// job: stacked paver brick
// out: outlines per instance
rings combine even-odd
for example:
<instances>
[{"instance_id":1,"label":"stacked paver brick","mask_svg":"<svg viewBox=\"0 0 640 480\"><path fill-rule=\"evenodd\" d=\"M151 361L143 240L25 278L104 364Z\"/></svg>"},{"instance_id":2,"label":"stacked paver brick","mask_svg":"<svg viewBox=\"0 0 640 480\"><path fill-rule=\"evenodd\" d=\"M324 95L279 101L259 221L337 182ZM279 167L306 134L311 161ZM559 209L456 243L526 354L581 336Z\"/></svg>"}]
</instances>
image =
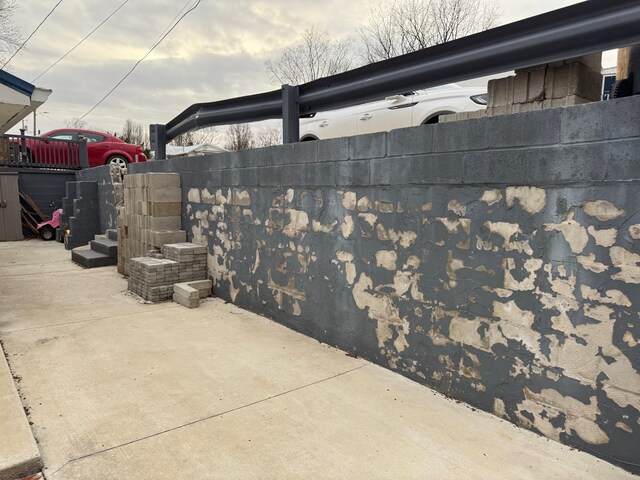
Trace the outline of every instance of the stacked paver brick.
<instances>
[{"instance_id":1,"label":"stacked paver brick","mask_svg":"<svg viewBox=\"0 0 640 480\"><path fill-rule=\"evenodd\" d=\"M168 243L186 242L186 232L180 229L181 225L181 200L180 175L176 173L145 173L143 174L132 174L124 176L124 208L119 208L118 228L119 250L118 271L123 274L128 274L128 259L144 256L149 250L158 249Z\"/></svg>"},{"instance_id":2,"label":"stacked paver brick","mask_svg":"<svg viewBox=\"0 0 640 480\"><path fill-rule=\"evenodd\" d=\"M203 280L207 278L207 247L190 243L177 243L173 244L167 244L162 247L162 252L165 258L178 262L179 267L179 277L178 282L187 282L197 280Z\"/></svg>"},{"instance_id":3,"label":"stacked paver brick","mask_svg":"<svg viewBox=\"0 0 640 480\"><path fill-rule=\"evenodd\" d=\"M178 272L179 266L177 262L171 260L165 259L146 257L131 258L128 263L129 268L128 289L148 301L157 302L171 299L173 295L173 286L178 280Z\"/></svg>"}]
</instances>

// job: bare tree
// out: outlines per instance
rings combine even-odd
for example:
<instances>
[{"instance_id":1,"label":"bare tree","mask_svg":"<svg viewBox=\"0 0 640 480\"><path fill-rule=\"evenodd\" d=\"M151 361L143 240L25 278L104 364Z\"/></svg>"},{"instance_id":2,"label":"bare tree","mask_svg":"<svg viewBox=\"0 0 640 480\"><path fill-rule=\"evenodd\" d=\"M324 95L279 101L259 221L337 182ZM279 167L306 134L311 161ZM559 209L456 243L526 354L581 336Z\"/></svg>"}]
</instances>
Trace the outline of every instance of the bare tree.
<instances>
[{"instance_id":1,"label":"bare tree","mask_svg":"<svg viewBox=\"0 0 640 480\"><path fill-rule=\"evenodd\" d=\"M358 31L363 47L361 54L363 62L371 63L429 47L491 28L496 24L500 11L494 0L394 0L389 3L372 8L368 23Z\"/></svg>"},{"instance_id":2,"label":"bare tree","mask_svg":"<svg viewBox=\"0 0 640 480\"><path fill-rule=\"evenodd\" d=\"M148 134L146 128L142 124L131 119L126 119L122 132L117 137L127 143L139 145L146 149L149 142Z\"/></svg>"},{"instance_id":3,"label":"bare tree","mask_svg":"<svg viewBox=\"0 0 640 480\"><path fill-rule=\"evenodd\" d=\"M236 151L253 148L255 145L255 141L251 127L247 124L236 124L228 127L226 135L225 149L232 151Z\"/></svg>"},{"instance_id":4,"label":"bare tree","mask_svg":"<svg viewBox=\"0 0 640 480\"><path fill-rule=\"evenodd\" d=\"M63 122L65 126L65 127L69 128L78 129L86 129L88 128L88 124L86 120L79 119L78 117L74 117L72 118Z\"/></svg>"},{"instance_id":5,"label":"bare tree","mask_svg":"<svg viewBox=\"0 0 640 480\"><path fill-rule=\"evenodd\" d=\"M4 63L6 59L7 54L11 53L18 48L21 42L21 37L18 30L13 23L12 18L16 5L14 0L0 0L0 62Z\"/></svg>"},{"instance_id":6,"label":"bare tree","mask_svg":"<svg viewBox=\"0 0 640 480\"><path fill-rule=\"evenodd\" d=\"M195 144L193 136L193 132L187 132L179 135L170 142L173 145L183 147L191 146Z\"/></svg>"},{"instance_id":7,"label":"bare tree","mask_svg":"<svg viewBox=\"0 0 640 480\"><path fill-rule=\"evenodd\" d=\"M265 147L269 146L282 144L282 132L281 128L275 127L265 127L258 130L255 136L255 147Z\"/></svg>"},{"instance_id":8,"label":"bare tree","mask_svg":"<svg viewBox=\"0 0 640 480\"><path fill-rule=\"evenodd\" d=\"M353 56L351 48L353 41L349 39L339 42L333 42L327 32L317 30L312 26L303 32L301 42L285 49L278 60L266 62L266 70L274 83L295 85L308 82L319 78L348 70L353 65Z\"/></svg>"},{"instance_id":9,"label":"bare tree","mask_svg":"<svg viewBox=\"0 0 640 480\"><path fill-rule=\"evenodd\" d=\"M222 143L222 133L214 127L207 127L199 130L184 133L175 138L171 143L172 144L178 146L188 146L204 144L210 144L217 145Z\"/></svg>"}]
</instances>

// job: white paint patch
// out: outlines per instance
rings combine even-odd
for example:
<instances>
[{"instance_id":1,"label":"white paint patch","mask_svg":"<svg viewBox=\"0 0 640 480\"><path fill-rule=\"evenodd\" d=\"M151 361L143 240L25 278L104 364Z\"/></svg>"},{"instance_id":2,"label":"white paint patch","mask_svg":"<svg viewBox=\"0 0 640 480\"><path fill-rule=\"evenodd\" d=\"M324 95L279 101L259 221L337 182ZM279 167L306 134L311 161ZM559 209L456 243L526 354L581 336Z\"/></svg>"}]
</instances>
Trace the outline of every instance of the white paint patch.
<instances>
[{"instance_id":1,"label":"white paint patch","mask_svg":"<svg viewBox=\"0 0 640 480\"><path fill-rule=\"evenodd\" d=\"M449 201L447 206L448 210L453 212L457 215L461 217L465 216L466 214L467 209L466 205L462 204L455 199L453 199Z\"/></svg>"},{"instance_id":2,"label":"white paint patch","mask_svg":"<svg viewBox=\"0 0 640 480\"><path fill-rule=\"evenodd\" d=\"M640 240L640 224L633 224L635 225L631 225L628 229L630 236L635 240Z\"/></svg>"},{"instance_id":3,"label":"white paint patch","mask_svg":"<svg viewBox=\"0 0 640 480\"><path fill-rule=\"evenodd\" d=\"M343 222L340 227L342 234L345 239L347 239L350 237L354 230L354 224L353 219L351 215L346 215Z\"/></svg>"},{"instance_id":4,"label":"white paint patch","mask_svg":"<svg viewBox=\"0 0 640 480\"><path fill-rule=\"evenodd\" d=\"M632 348L636 347L639 343L638 342L635 338L632 332L627 331L623 336L623 340L628 346Z\"/></svg>"},{"instance_id":5,"label":"white paint patch","mask_svg":"<svg viewBox=\"0 0 640 480\"><path fill-rule=\"evenodd\" d=\"M621 271L611 276L612 280L618 280L632 284L640 284L640 255L629 251L621 247L612 247L610 250L610 256L614 267L620 269Z\"/></svg>"},{"instance_id":6,"label":"white paint patch","mask_svg":"<svg viewBox=\"0 0 640 480\"><path fill-rule=\"evenodd\" d=\"M360 218L370 225L371 227L375 227L375 225L377 221L377 217L375 214L371 213L359 213L358 216Z\"/></svg>"},{"instance_id":7,"label":"white paint patch","mask_svg":"<svg viewBox=\"0 0 640 480\"><path fill-rule=\"evenodd\" d=\"M506 303L495 301L493 303L493 315L497 318L501 320L500 325L503 335L508 338L513 340L522 342L525 348L536 355L540 349L539 343L540 337L539 333L533 329L535 318L534 312L520 309L514 301L510 301Z\"/></svg>"},{"instance_id":8,"label":"white paint patch","mask_svg":"<svg viewBox=\"0 0 640 480\"><path fill-rule=\"evenodd\" d=\"M485 190L479 201L486 203L489 207L499 202L503 198L500 189L494 189L492 190Z\"/></svg>"},{"instance_id":9,"label":"white paint patch","mask_svg":"<svg viewBox=\"0 0 640 480\"><path fill-rule=\"evenodd\" d=\"M626 307L630 307L632 304L628 297L621 291L613 289L607 290L602 296L597 289L584 285L580 285L580 289L583 299L596 302Z\"/></svg>"},{"instance_id":10,"label":"white paint patch","mask_svg":"<svg viewBox=\"0 0 640 480\"><path fill-rule=\"evenodd\" d=\"M586 256L578 255L576 258L579 264L586 269L596 273L601 273L607 270L608 266L602 263L596 261L596 256L592 253Z\"/></svg>"},{"instance_id":11,"label":"white paint patch","mask_svg":"<svg viewBox=\"0 0 640 480\"><path fill-rule=\"evenodd\" d=\"M356 209L357 204L357 200L356 193L354 192L346 192L343 194L342 203L343 207L348 210L352 211Z\"/></svg>"},{"instance_id":12,"label":"white paint patch","mask_svg":"<svg viewBox=\"0 0 640 480\"><path fill-rule=\"evenodd\" d=\"M542 211L546 205L546 191L542 188L522 186L520 187L507 187L506 192L506 202L508 207L512 207L516 199L518 200L523 210L531 214L536 214Z\"/></svg>"},{"instance_id":13,"label":"white paint patch","mask_svg":"<svg viewBox=\"0 0 640 480\"><path fill-rule=\"evenodd\" d=\"M444 217L437 217L435 220L439 222L446 228L448 233L453 234L457 234L460 229L463 229L469 235L471 224L471 220L465 218L455 219L451 219Z\"/></svg>"},{"instance_id":14,"label":"white paint patch","mask_svg":"<svg viewBox=\"0 0 640 480\"><path fill-rule=\"evenodd\" d=\"M207 203L214 204L215 202L215 192L214 194L210 193L208 189L204 188L201 192L201 199L202 203Z\"/></svg>"},{"instance_id":15,"label":"white paint patch","mask_svg":"<svg viewBox=\"0 0 640 480\"><path fill-rule=\"evenodd\" d=\"M291 188L287 190L285 197L285 199L287 203L291 203L293 200L295 194L294 189L291 189Z\"/></svg>"},{"instance_id":16,"label":"white paint patch","mask_svg":"<svg viewBox=\"0 0 640 480\"><path fill-rule=\"evenodd\" d=\"M312 229L314 232L329 233L331 232L338 223L338 222L339 221L335 220L330 224L323 224L316 220L312 220Z\"/></svg>"},{"instance_id":17,"label":"white paint patch","mask_svg":"<svg viewBox=\"0 0 640 480\"><path fill-rule=\"evenodd\" d=\"M524 270L528 272L528 276L520 281L516 280L511 272L515 269L515 262L513 258L507 258L503 260L504 276L504 287L509 290L518 291L529 291L534 290L536 277L536 272L541 269L543 262L541 259L537 259L531 258L526 260L524 266Z\"/></svg>"},{"instance_id":18,"label":"white paint patch","mask_svg":"<svg viewBox=\"0 0 640 480\"><path fill-rule=\"evenodd\" d=\"M597 245L606 247L610 247L614 245L616 240L617 234L617 229L607 229L599 230L592 226L589 226L587 229L588 233L593 237Z\"/></svg>"},{"instance_id":19,"label":"white paint patch","mask_svg":"<svg viewBox=\"0 0 640 480\"><path fill-rule=\"evenodd\" d=\"M360 212L365 212L369 211L372 207L371 203L368 197L364 196L357 201L357 210Z\"/></svg>"},{"instance_id":20,"label":"white paint patch","mask_svg":"<svg viewBox=\"0 0 640 480\"><path fill-rule=\"evenodd\" d=\"M591 397L588 405L577 399L567 396L563 396L554 389L543 389L538 395L527 388L524 389L525 400L517 406L520 410L516 414L522 424L528 427L534 427L550 438L558 440L562 429L552 425L551 420L558 418L561 414L565 413L565 430L574 432L584 441L593 445L605 444L609 442L609 437L595 422L597 417L600 413L596 396ZM534 416L533 423L523 415L524 410Z\"/></svg>"},{"instance_id":21,"label":"white paint patch","mask_svg":"<svg viewBox=\"0 0 640 480\"><path fill-rule=\"evenodd\" d=\"M594 217L601 221L607 221L615 219L625 215L625 211L616 207L615 205L610 202L603 200L599 200L595 201L583 202L582 208L587 215Z\"/></svg>"},{"instance_id":22,"label":"white paint patch","mask_svg":"<svg viewBox=\"0 0 640 480\"><path fill-rule=\"evenodd\" d=\"M545 224L545 231L556 231L560 232L568 243L571 249L575 253L582 253L588 242L588 237L587 230L576 221L574 219L574 211L569 211L565 220L558 224Z\"/></svg>"},{"instance_id":23,"label":"white paint patch","mask_svg":"<svg viewBox=\"0 0 640 480\"><path fill-rule=\"evenodd\" d=\"M283 232L287 237L293 238L301 234L303 234L308 230L309 222L308 214L304 211L292 209L286 209L285 214L289 216L289 223L284 226Z\"/></svg>"},{"instance_id":24,"label":"white paint patch","mask_svg":"<svg viewBox=\"0 0 640 480\"><path fill-rule=\"evenodd\" d=\"M188 192L188 201L190 202L197 203L201 203L200 191L196 188L190 188Z\"/></svg>"},{"instance_id":25,"label":"white paint patch","mask_svg":"<svg viewBox=\"0 0 640 480\"><path fill-rule=\"evenodd\" d=\"M233 197L232 204L238 206L250 206L250 195L248 191L244 191L236 190L233 193Z\"/></svg>"},{"instance_id":26,"label":"white paint patch","mask_svg":"<svg viewBox=\"0 0 640 480\"><path fill-rule=\"evenodd\" d=\"M390 271L396 271L397 254L395 251L389 250L381 250L375 253L376 261L376 265Z\"/></svg>"},{"instance_id":27,"label":"white paint patch","mask_svg":"<svg viewBox=\"0 0 640 480\"><path fill-rule=\"evenodd\" d=\"M512 237L517 234L521 234L522 232L519 225L517 224L505 222L496 222L486 221L484 224L492 234L497 234L503 238L503 248L507 251L517 251L521 253L527 253L528 255L532 255L533 251L530 246L528 240L516 241L512 240Z\"/></svg>"},{"instance_id":28,"label":"white paint patch","mask_svg":"<svg viewBox=\"0 0 640 480\"><path fill-rule=\"evenodd\" d=\"M350 284L353 284L356 276L356 268L353 262L353 254L343 251L336 251L336 257L340 262L345 263L345 270L347 282Z\"/></svg>"},{"instance_id":29,"label":"white paint patch","mask_svg":"<svg viewBox=\"0 0 640 480\"><path fill-rule=\"evenodd\" d=\"M394 209L394 204L390 202L376 200L375 203L375 209L380 212L383 213L393 213Z\"/></svg>"}]
</instances>

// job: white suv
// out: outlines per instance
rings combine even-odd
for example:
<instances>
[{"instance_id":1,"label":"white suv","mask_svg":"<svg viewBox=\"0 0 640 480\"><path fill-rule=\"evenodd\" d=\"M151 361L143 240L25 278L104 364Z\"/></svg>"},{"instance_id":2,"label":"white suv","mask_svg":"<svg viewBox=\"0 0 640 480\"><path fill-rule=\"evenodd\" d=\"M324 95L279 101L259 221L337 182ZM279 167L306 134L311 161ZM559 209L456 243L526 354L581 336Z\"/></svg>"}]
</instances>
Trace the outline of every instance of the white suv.
<instances>
[{"instance_id":1,"label":"white suv","mask_svg":"<svg viewBox=\"0 0 640 480\"><path fill-rule=\"evenodd\" d=\"M485 108L487 96L486 89L461 87L455 83L442 86L388 97L383 100L370 102L355 106L303 116L300 120L300 140L305 141L323 139L386 131L399 128L433 123L437 123L440 115L477 110Z\"/></svg>"}]
</instances>

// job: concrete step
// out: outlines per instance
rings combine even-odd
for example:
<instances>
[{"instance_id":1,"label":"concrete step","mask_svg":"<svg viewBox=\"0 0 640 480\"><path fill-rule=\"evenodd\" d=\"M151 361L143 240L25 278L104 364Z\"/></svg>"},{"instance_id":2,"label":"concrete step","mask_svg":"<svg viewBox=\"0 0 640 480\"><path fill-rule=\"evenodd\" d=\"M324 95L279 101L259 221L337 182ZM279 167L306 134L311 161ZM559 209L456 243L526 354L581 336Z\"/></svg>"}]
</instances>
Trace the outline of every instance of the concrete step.
<instances>
[{"instance_id":1,"label":"concrete step","mask_svg":"<svg viewBox=\"0 0 640 480\"><path fill-rule=\"evenodd\" d=\"M107 255L90 250L73 249L72 252L72 261L86 268L94 268L117 264L117 257L110 257Z\"/></svg>"},{"instance_id":2,"label":"concrete step","mask_svg":"<svg viewBox=\"0 0 640 480\"><path fill-rule=\"evenodd\" d=\"M96 252L101 253L108 256L112 258L117 258L117 251L118 243L111 240L104 239L100 240L97 239L90 242L91 249Z\"/></svg>"},{"instance_id":3,"label":"concrete step","mask_svg":"<svg viewBox=\"0 0 640 480\"><path fill-rule=\"evenodd\" d=\"M105 234L106 234L107 239L117 242L117 230L115 229L108 229Z\"/></svg>"},{"instance_id":4,"label":"concrete step","mask_svg":"<svg viewBox=\"0 0 640 480\"><path fill-rule=\"evenodd\" d=\"M97 234L94 236L94 240L107 240L107 236L104 234Z\"/></svg>"}]
</instances>

